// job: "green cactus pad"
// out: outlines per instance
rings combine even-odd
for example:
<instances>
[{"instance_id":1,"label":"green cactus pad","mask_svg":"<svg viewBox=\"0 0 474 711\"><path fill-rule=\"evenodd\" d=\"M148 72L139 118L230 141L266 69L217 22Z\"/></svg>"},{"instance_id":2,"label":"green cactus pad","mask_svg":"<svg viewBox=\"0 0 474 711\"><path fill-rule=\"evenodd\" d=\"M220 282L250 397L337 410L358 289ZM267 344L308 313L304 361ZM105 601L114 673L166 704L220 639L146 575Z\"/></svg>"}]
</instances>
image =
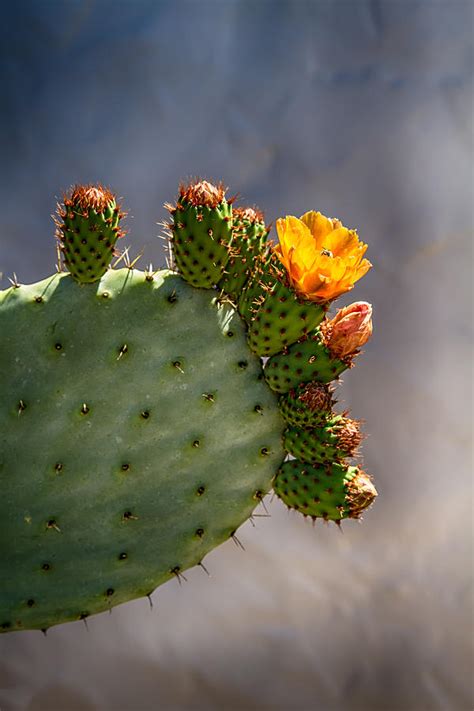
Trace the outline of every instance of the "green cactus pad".
<instances>
[{"instance_id":1,"label":"green cactus pad","mask_svg":"<svg viewBox=\"0 0 474 711\"><path fill-rule=\"evenodd\" d=\"M59 248L62 253L65 267L77 282L90 283L98 281L107 269L113 257L117 239L122 235L119 224L122 214L113 194L101 186L75 187L70 194L65 196L64 205L58 207L56 223Z\"/></svg>"},{"instance_id":2,"label":"green cactus pad","mask_svg":"<svg viewBox=\"0 0 474 711\"><path fill-rule=\"evenodd\" d=\"M218 286L235 301L237 301L252 272L255 258L263 252L266 243L267 231L263 217L259 212L250 208L244 209L238 208L233 211L233 233L234 237L232 254L227 264L225 273Z\"/></svg>"},{"instance_id":3,"label":"green cactus pad","mask_svg":"<svg viewBox=\"0 0 474 711\"><path fill-rule=\"evenodd\" d=\"M131 599L151 593L158 585L199 563L208 552L231 536L270 489L272 478L284 455L281 444L282 422L275 397L263 381L260 361L247 348L244 325L232 307L218 303L215 292L192 289L177 275L165 271L153 276L132 269L109 270L97 284L78 285L69 275L59 274L38 283L0 292L0 420L0 475L2 495L0 506L0 625L3 631L42 628L94 614Z\"/></svg>"},{"instance_id":4,"label":"green cactus pad","mask_svg":"<svg viewBox=\"0 0 474 711\"><path fill-rule=\"evenodd\" d=\"M332 461L340 461L354 454L361 440L361 436L356 423L340 415L334 415L320 422L319 426L309 429L294 427L289 428L285 431L283 441L285 450L297 459L309 463L315 463L328 464Z\"/></svg>"},{"instance_id":5,"label":"green cactus pad","mask_svg":"<svg viewBox=\"0 0 474 711\"><path fill-rule=\"evenodd\" d=\"M325 311L323 307L310 301L300 301L295 292L282 283L277 281L274 285L265 295L264 300L252 321L249 330L249 346L254 353L263 357L270 356L280 352L314 329L324 319Z\"/></svg>"},{"instance_id":6,"label":"green cactus pad","mask_svg":"<svg viewBox=\"0 0 474 711\"><path fill-rule=\"evenodd\" d=\"M307 428L317 427L325 423L331 411L334 401L332 397L332 392L326 384L312 382L293 389L288 393L281 396L279 402L280 411L286 422L293 426Z\"/></svg>"},{"instance_id":7,"label":"green cactus pad","mask_svg":"<svg viewBox=\"0 0 474 711\"><path fill-rule=\"evenodd\" d=\"M272 251L267 245L263 252L257 255L254 260L252 273L247 281L245 289L241 293L238 303L238 308L239 312L249 326L263 302L269 286L273 286L275 281L274 276L270 268L271 263L276 259Z\"/></svg>"},{"instance_id":8,"label":"green cactus pad","mask_svg":"<svg viewBox=\"0 0 474 711\"><path fill-rule=\"evenodd\" d=\"M218 284L222 277L231 254L230 247L232 243L232 208L223 197L219 202L212 206L200 204L195 204L182 196L173 210L173 222L170 227L171 233L171 245L176 267L185 280L193 286L209 289Z\"/></svg>"},{"instance_id":9,"label":"green cactus pad","mask_svg":"<svg viewBox=\"0 0 474 711\"><path fill-rule=\"evenodd\" d=\"M304 514L313 518L321 518L338 522L345 518L359 518L362 511L370 505L377 494L368 475L355 466L346 466L342 464L335 463L329 466L313 466L297 460L289 460L284 463L279 470L274 481L274 490L277 495L289 508L293 508Z\"/></svg>"},{"instance_id":10,"label":"green cactus pad","mask_svg":"<svg viewBox=\"0 0 474 711\"><path fill-rule=\"evenodd\" d=\"M286 393L301 384L313 381L328 383L338 378L340 374L350 366L342 361L332 358L330 353L323 343L320 332L316 330L312 335L293 344L283 353L271 357L266 364L265 375L268 384L276 393Z\"/></svg>"}]
</instances>

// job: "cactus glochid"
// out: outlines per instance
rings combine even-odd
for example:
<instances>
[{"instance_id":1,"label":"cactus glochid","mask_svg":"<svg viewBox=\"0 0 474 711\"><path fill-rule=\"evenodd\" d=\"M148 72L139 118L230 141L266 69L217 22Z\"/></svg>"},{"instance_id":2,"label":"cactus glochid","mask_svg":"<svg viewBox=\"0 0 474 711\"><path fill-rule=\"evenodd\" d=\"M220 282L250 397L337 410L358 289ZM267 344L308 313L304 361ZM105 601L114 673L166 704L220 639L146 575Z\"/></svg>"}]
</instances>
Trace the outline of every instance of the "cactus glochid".
<instances>
[{"instance_id":1,"label":"cactus glochid","mask_svg":"<svg viewBox=\"0 0 474 711\"><path fill-rule=\"evenodd\" d=\"M200 563L208 552L232 536L272 487L285 504L309 516L339 522L344 518L357 518L377 495L369 476L347 461L355 455L361 436L357 422L334 412L333 390L327 385L351 360L368 337L370 313L356 304L330 321L325 315L333 297L348 290L366 268L355 234L316 213L289 219L292 229L280 232L280 249L271 244L261 212L233 207L222 186L195 180L181 187L169 227L174 268L158 271L111 267L123 214L112 192L101 186L77 186L67 193L57 215L57 235L63 262L59 272L30 286L15 282L0 294L0 484L0 630L45 629L56 624L85 618L126 601L151 594L158 585ZM301 268L313 262L309 235L325 273L320 285L314 275L306 283ZM347 257L355 250L359 268ZM260 356L273 355L265 365Z\"/></svg>"}]
</instances>

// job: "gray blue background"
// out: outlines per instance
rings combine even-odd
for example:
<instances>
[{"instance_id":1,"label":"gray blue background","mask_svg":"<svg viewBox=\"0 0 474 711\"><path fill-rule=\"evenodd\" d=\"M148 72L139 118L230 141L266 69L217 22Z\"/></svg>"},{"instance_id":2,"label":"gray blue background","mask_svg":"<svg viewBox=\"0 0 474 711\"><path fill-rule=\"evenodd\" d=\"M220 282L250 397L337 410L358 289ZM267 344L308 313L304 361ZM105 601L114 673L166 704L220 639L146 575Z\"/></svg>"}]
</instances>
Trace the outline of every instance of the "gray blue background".
<instances>
[{"instance_id":1,"label":"gray blue background","mask_svg":"<svg viewBox=\"0 0 474 711\"><path fill-rule=\"evenodd\" d=\"M467 711L472 708L472 493L470 444L472 420L472 3L459 0L333 0L73 1L25 0L3 6L0 33L1 77L0 268L3 289L14 271L24 283L50 274L55 258L51 213L63 189L78 181L102 181L124 196L132 255L144 250L143 264L164 262L157 223L166 217L161 203L174 197L179 179L196 175L222 180L246 203L260 205L270 220L316 208L359 230L375 268L340 303L363 299L374 303L374 337L354 370L345 376L339 402L366 421L365 466L375 477L380 497L361 523L347 522L342 535L334 527L312 526L275 501L266 503L271 515L239 531L245 553L229 542L208 557L209 579L201 569L190 571L181 587L173 580L155 592L152 612L145 598L88 621L51 629L46 639L40 633L19 633L0 637L0 708L4 711L272 710L321 711Z\"/></svg>"}]
</instances>

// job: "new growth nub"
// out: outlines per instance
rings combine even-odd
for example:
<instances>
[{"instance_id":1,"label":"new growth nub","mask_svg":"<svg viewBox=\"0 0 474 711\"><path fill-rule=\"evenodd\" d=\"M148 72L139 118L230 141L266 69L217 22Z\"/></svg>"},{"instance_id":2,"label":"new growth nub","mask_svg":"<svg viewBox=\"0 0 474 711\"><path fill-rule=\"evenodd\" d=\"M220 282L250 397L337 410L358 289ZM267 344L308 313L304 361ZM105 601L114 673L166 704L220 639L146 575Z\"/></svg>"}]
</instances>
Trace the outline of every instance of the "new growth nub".
<instances>
[{"instance_id":1,"label":"new growth nub","mask_svg":"<svg viewBox=\"0 0 474 711\"><path fill-rule=\"evenodd\" d=\"M124 235L118 224L124 215L116 201L116 196L102 185L76 185L65 194L62 204L58 204L55 218L57 238L64 265L76 282L91 283L99 280L107 269L114 255L114 251L117 240Z\"/></svg>"}]
</instances>

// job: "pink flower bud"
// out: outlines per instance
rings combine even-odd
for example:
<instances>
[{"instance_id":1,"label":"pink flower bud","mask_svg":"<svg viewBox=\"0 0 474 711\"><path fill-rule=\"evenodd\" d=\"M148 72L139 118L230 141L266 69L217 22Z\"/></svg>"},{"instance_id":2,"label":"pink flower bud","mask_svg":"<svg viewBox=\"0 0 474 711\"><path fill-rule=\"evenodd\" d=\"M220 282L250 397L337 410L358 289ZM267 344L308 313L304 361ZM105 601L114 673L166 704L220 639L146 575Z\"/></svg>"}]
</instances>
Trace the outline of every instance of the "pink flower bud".
<instances>
[{"instance_id":1,"label":"pink flower bud","mask_svg":"<svg viewBox=\"0 0 474 711\"><path fill-rule=\"evenodd\" d=\"M370 338L372 334L372 306L366 302L356 302L339 310L335 317L328 322L326 329L326 344L334 357L341 359L347 358L353 356Z\"/></svg>"}]
</instances>

